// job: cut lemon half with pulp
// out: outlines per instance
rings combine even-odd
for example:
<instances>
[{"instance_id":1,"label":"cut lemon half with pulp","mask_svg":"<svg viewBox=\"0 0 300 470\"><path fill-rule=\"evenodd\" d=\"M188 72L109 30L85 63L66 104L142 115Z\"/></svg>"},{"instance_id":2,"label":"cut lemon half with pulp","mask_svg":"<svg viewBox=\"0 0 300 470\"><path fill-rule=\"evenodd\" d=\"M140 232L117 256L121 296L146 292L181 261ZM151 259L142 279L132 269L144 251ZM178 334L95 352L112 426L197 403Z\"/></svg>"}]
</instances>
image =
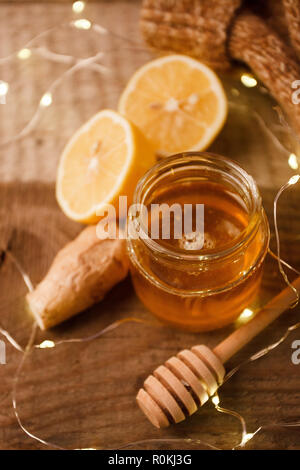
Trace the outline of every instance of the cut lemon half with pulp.
<instances>
[{"instance_id":1,"label":"cut lemon half with pulp","mask_svg":"<svg viewBox=\"0 0 300 470\"><path fill-rule=\"evenodd\" d=\"M76 221L87 223L95 223L100 219L108 204L113 204L118 215L118 196L127 196L130 205L137 181L155 162L155 156L152 147L137 128L116 112L109 110L103 110L97 114L78 130L66 146L62 154L57 173L56 194L60 206L67 216Z\"/></svg>"},{"instance_id":2,"label":"cut lemon half with pulp","mask_svg":"<svg viewBox=\"0 0 300 470\"><path fill-rule=\"evenodd\" d=\"M158 154L165 155L184 151L205 150L221 129L225 121L227 113L227 100L221 83L215 73L205 65L196 60L184 55L170 55L152 61L145 65L136 72L130 80L119 101L119 111L142 130L144 134L152 143Z\"/></svg>"}]
</instances>

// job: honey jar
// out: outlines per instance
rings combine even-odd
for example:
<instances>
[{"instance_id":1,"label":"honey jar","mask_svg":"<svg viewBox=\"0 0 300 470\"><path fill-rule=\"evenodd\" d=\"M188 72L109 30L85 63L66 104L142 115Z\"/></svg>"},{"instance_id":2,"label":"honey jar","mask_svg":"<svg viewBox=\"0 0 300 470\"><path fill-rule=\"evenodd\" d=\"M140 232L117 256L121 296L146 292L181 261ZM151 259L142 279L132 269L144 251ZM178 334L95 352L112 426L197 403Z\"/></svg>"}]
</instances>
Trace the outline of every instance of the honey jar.
<instances>
[{"instance_id":1,"label":"honey jar","mask_svg":"<svg viewBox=\"0 0 300 470\"><path fill-rule=\"evenodd\" d=\"M128 224L128 250L130 259L132 280L138 297L151 312L164 322L179 328L191 331L208 331L228 325L236 319L246 307L250 306L257 294L262 276L263 263L268 249L269 239L269 227L257 186L253 178L236 163L224 157L208 153L187 152L166 158L150 169L137 185L134 197L134 211L129 211ZM189 225L189 231L183 230L178 234L178 226ZM185 214L188 206L189 220L179 215ZM169 221L169 227L165 231L164 222ZM182 209L181 214L174 209ZM156 227L154 237L152 227Z\"/></svg>"}]
</instances>

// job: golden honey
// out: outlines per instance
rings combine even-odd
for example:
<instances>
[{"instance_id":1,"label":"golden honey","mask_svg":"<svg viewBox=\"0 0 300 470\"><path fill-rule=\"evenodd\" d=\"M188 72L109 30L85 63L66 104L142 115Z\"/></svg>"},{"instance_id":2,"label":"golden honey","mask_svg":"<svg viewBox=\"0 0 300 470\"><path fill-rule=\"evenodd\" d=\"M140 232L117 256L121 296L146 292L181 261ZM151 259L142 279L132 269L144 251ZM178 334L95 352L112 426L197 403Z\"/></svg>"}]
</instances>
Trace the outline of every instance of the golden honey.
<instances>
[{"instance_id":1,"label":"golden honey","mask_svg":"<svg viewBox=\"0 0 300 470\"><path fill-rule=\"evenodd\" d=\"M257 187L252 177L235 163L222 157L206 153L196 153L192 152L167 158L151 169L138 184L134 199L136 205L147 208L147 216L141 211L129 216L129 226L128 248L131 264L132 279L137 294L148 309L163 321L174 326L191 331L206 331L222 327L234 321L246 307L250 306L258 291L262 273L263 262L267 251L269 239L269 229ZM184 211L187 204L190 209L190 232L184 231L185 217L180 219L176 211L169 210L169 230L166 235L163 229L163 212L176 206ZM199 204L203 207L203 224L201 233L197 231L198 226L196 219ZM181 228L181 234L177 234L178 223ZM153 238L153 226L158 227Z\"/></svg>"}]
</instances>

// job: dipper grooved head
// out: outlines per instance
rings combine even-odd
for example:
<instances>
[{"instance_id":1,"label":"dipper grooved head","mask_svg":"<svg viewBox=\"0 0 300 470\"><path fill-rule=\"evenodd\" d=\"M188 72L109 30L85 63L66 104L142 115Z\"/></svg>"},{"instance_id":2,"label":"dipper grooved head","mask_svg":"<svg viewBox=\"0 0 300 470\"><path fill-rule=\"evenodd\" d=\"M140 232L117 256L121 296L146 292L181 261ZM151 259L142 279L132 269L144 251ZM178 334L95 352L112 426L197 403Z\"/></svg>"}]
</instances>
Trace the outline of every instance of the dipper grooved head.
<instances>
[{"instance_id":1,"label":"dipper grooved head","mask_svg":"<svg viewBox=\"0 0 300 470\"><path fill-rule=\"evenodd\" d=\"M169 426L170 424L180 422L197 410L198 406L202 406L216 391L218 387L222 382L225 374L225 370L219 358L207 347L202 345L192 347L191 350L184 350L167 360L165 364L157 368L144 382L144 388L140 389L136 398L139 406L155 427L160 428Z\"/></svg>"}]
</instances>

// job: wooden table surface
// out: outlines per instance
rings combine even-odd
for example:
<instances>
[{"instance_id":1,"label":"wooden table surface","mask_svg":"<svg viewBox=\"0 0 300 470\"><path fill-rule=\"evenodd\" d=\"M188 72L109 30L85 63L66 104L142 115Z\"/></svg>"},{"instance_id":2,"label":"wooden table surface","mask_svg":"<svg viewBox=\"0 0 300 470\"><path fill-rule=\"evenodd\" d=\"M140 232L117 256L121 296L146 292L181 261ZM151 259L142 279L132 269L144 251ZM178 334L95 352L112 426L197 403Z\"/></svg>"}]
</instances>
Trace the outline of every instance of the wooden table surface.
<instances>
[{"instance_id":1,"label":"wooden table surface","mask_svg":"<svg viewBox=\"0 0 300 470\"><path fill-rule=\"evenodd\" d=\"M216 412L212 404L208 404L184 422L164 430L156 430L145 418L135 403L135 395L147 375L158 365L181 349L203 343L213 347L235 327L204 334L190 334L164 327L151 316L136 297L129 278L110 292L103 302L62 325L44 333L38 331L35 344L47 339L54 341L90 335L117 320L130 317L151 321L153 325L128 323L94 341L77 344L62 344L50 349L35 349L28 355L21 373L17 390L17 401L20 418L28 430L40 438L65 448L117 448L133 441L143 441L128 448L207 449L210 445L227 449L234 447L242 437L240 423L235 418ZM7 252L8 247L35 285L46 272L57 250L78 233L82 227L64 217L55 200L54 191L55 167L62 145L78 125L78 120L88 118L94 111L93 91L87 89L88 98L77 101L59 94L58 99L64 113L62 134L53 115L45 119L35 132L21 141L0 149L0 245L2 252L0 270L0 326L5 329L23 346L28 342L33 320L24 309L25 284ZM245 448L260 449L300 449L300 427L278 427L276 423L300 420L300 366L292 363L292 342L300 337L300 330L292 332L285 342L267 356L243 368L220 389L221 405L242 414L246 420L248 432L253 432L260 426L266 426ZM246 90L239 82L240 70L236 70L233 78L223 78L231 105L227 125L210 149L236 160L255 177L259 185L273 234L272 211L273 199L278 189L294 172L288 166L289 151L299 149L288 133L276 128L276 114L272 109L273 103L261 89ZM0 367L0 449L45 449L44 445L29 438L20 428L13 413L11 392L16 370L22 355L5 340L7 352L7 364ZM300 270L300 221L299 202L300 188L299 184L283 195L278 210L283 258ZM44 4L49 12L49 19L40 24L32 6L0 4L0 20L11 36L12 12L16 12L22 37L11 39L18 49L32 34L28 21L30 7L36 33L43 30L60 17L67 15L72 5ZM289 325L296 322L299 317L299 307L284 315L227 364L229 369L257 350L278 339ZM275 261L268 255L258 305L263 303L285 287ZM120 20L120 3L126 12L126 2L104 2L106 21L115 22L117 31ZM8 128L12 133L17 127L9 107L7 112L1 108L0 135L2 139ZM284 151L265 128L264 122L272 122L272 128L289 150ZM92 4L86 14L100 21L100 5ZM139 2L128 2L131 18L137 18ZM9 44L2 55L12 52ZM276 247L272 234L271 247ZM95 43L91 40L89 47L95 47ZM74 109L75 118L69 118ZM42 12L40 4L36 11ZM1 64L1 73L6 71Z\"/></svg>"}]
</instances>

